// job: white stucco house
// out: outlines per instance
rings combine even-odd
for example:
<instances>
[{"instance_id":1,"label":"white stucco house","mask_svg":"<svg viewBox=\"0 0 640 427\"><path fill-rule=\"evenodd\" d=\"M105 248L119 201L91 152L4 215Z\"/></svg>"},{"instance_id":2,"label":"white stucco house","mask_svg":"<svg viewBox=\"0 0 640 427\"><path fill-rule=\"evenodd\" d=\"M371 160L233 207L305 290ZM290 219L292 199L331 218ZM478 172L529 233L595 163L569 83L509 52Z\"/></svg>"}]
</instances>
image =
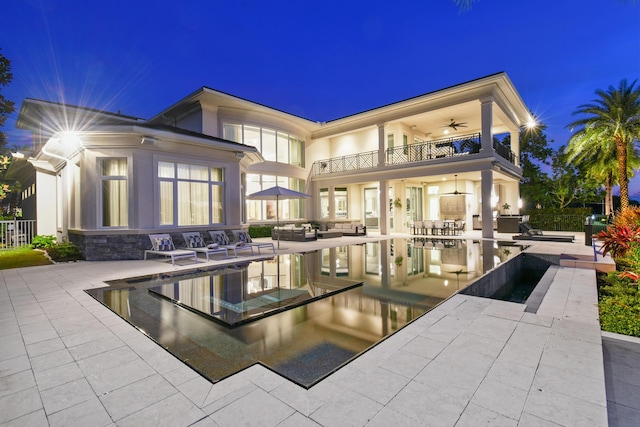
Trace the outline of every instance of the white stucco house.
<instances>
[{"instance_id":1,"label":"white stucco house","mask_svg":"<svg viewBox=\"0 0 640 427\"><path fill-rule=\"evenodd\" d=\"M230 230L254 224L275 224L275 201L248 200L245 196L276 184L312 195L307 200L282 200L278 209L281 222L313 222L324 226L337 222L359 222L383 234L409 231L413 220L455 218L463 219L468 230L475 223L485 237L493 237L493 221L477 221L494 217L505 202L517 210L522 171L519 165L519 128L531 120L530 113L506 73L499 73L327 122L316 122L206 87L201 88L146 120L114 113L32 99L23 102L16 125L33 133L33 149L28 153L16 153L15 174L23 186L22 202L24 218L37 220L37 234L52 235L77 243L87 260L140 259L149 245L148 234L164 231L178 237L184 231ZM511 148L494 141L494 135L511 135Z\"/></svg>"}]
</instances>

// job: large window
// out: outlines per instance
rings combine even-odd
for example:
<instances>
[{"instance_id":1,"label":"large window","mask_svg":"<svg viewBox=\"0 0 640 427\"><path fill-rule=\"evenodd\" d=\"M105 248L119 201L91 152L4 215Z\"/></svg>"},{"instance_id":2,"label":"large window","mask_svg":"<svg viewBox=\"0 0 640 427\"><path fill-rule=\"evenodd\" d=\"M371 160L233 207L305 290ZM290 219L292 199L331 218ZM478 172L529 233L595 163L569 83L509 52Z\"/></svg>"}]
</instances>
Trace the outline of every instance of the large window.
<instances>
[{"instance_id":1,"label":"large window","mask_svg":"<svg viewBox=\"0 0 640 427\"><path fill-rule=\"evenodd\" d=\"M347 188L335 188L335 192L336 212L335 211L336 218L344 218L344 219L348 218L348 195Z\"/></svg>"},{"instance_id":2,"label":"large window","mask_svg":"<svg viewBox=\"0 0 640 427\"><path fill-rule=\"evenodd\" d=\"M185 226L219 224L224 222L224 170L220 168L215 168L202 165L197 165L160 161L158 165L158 169L160 200L160 225L170 225Z\"/></svg>"},{"instance_id":3,"label":"large window","mask_svg":"<svg viewBox=\"0 0 640 427\"><path fill-rule=\"evenodd\" d=\"M128 226L128 203L127 158L109 158L99 160L99 167L101 184L102 222L102 227L124 227Z\"/></svg>"},{"instance_id":4,"label":"large window","mask_svg":"<svg viewBox=\"0 0 640 427\"><path fill-rule=\"evenodd\" d=\"M329 192L328 188L323 188L321 189L320 190L320 217L324 219L325 218L329 218L329 208L330 210L329 201Z\"/></svg>"},{"instance_id":5,"label":"large window","mask_svg":"<svg viewBox=\"0 0 640 427\"><path fill-rule=\"evenodd\" d=\"M292 220L299 219L304 217L304 200L298 199L279 200L277 206L275 200L247 200L247 221L276 220L276 214L280 220ZM270 188L276 185L304 193L304 180L294 178L282 177L267 175L247 174L246 187L246 195Z\"/></svg>"},{"instance_id":6,"label":"large window","mask_svg":"<svg viewBox=\"0 0 640 427\"><path fill-rule=\"evenodd\" d=\"M304 167L304 141L292 135L272 129L256 126L226 123L223 123L223 138L233 141L256 147L261 153L265 160L295 165L295 166Z\"/></svg>"}]
</instances>

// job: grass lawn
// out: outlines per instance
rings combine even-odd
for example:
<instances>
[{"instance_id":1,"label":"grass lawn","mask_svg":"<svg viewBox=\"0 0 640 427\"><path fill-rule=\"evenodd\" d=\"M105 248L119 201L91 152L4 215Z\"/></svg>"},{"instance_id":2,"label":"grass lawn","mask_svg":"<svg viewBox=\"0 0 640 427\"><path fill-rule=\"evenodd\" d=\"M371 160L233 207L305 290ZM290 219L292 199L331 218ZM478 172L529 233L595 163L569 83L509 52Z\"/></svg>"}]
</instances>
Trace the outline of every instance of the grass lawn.
<instances>
[{"instance_id":1,"label":"grass lawn","mask_svg":"<svg viewBox=\"0 0 640 427\"><path fill-rule=\"evenodd\" d=\"M0 251L0 270L6 269L44 265L49 265L53 263L45 256L44 252L26 247L17 249Z\"/></svg>"}]
</instances>

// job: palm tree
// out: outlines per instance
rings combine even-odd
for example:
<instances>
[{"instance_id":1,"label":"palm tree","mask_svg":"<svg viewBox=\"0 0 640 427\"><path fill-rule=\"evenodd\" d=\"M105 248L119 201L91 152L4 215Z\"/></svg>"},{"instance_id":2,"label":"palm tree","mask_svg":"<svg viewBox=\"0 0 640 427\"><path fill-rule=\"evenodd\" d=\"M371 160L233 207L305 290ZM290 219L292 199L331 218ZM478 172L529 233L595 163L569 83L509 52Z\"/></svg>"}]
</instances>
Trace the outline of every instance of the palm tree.
<instances>
[{"instance_id":1,"label":"palm tree","mask_svg":"<svg viewBox=\"0 0 640 427\"><path fill-rule=\"evenodd\" d=\"M598 141L586 134L584 135L574 135L565 150L567 157L567 161L585 172L586 177L602 183L605 190L605 214L608 215L613 212L613 186L617 184L619 172L618 168L617 155L615 144L610 140ZM629 147L627 155L627 170L628 176L633 177L636 169L640 168L640 152L633 147Z\"/></svg>"},{"instance_id":2,"label":"palm tree","mask_svg":"<svg viewBox=\"0 0 640 427\"><path fill-rule=\"evenodd\" d=\"M598 97L589 104L580 105L573 115L582 114L587 116L572 123L568 126L571 130L578 129L569 140L569 145L575 145L576 156L586 150L601 150L602 153L610 151L615 147L615 154L617 161L617 179L620 189L620 201L622 211L629 207L628 181L629 173L629 151L635 152L635 146L640 137L640 88L635 88L636 80L629 85L626 79L622 79L617 89L611 85L606 92L599 89L595 92Z\"/></svg>"}]
</instances>

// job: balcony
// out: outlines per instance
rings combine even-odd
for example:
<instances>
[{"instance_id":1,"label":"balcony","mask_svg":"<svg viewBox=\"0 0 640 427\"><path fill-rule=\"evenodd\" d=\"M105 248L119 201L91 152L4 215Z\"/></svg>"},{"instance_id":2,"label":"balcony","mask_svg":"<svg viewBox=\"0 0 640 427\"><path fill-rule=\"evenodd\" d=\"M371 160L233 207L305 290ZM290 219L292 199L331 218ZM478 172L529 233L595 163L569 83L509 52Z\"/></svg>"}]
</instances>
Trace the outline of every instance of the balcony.
<instances>
[{"instance_id":1,"label":"balcony","mask_svg":"<svg viewBox=\"0 0 640 427\"><path fill-rule=\"evenodd\" d=\"M399 165L445 158L457 158L472 154L479 153L481 148L481 133L470 134L403 146L386 149L385 165ZM312 165L312 172L313 176L328 174L362 170L378 167L378 150L317 161ZM493 148L497 154L515 164L515 155L509 148L498 141L494 141Z\"/></svg>"},{"instance_id":2,"label":"balcony","mask_svg":"<svg viewBox=\"0 0 640 427\"><path fill-rule=\"evenodd\" d=\"M312 175L318 175L341 172L345 172L373 168L378 166L378 150L356 154L333 158L314 162L312 169Z\"/></svg>"}]
</instances>

